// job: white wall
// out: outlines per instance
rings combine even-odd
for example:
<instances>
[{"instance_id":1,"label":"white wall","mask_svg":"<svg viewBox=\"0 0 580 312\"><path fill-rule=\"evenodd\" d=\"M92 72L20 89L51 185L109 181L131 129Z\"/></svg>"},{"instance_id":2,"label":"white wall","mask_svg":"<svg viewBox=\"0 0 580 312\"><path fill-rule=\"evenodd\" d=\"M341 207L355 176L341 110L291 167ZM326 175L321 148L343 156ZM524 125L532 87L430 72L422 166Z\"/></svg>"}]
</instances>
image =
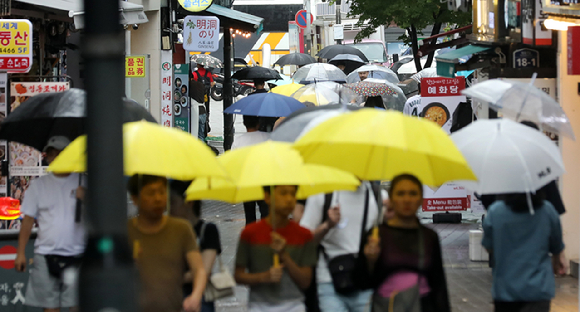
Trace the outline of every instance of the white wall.
<instances>
[{"instance_id":1,"label":"white wall","mask_svg":"<svg viewBox=\"0 0 580 312\"><path fill-rule=\"evenodd\" d=\"M160 107L161 98L160 89L161 83L160 79L161 75L161 59L160 55L161 47L160 11L150 11L146 12L149 22L140 25L138 30L131 30L131 54L136 55L150 55L150 84L151 88L150 107L150 111L153 117L160 122L161 118L161 105Z\"/></svg>"},{"instance_id":2,"label":"white wall","mask_svg":"<svg viewBox=\"0 0 580 312\"><path fill-rule=\"evenodd\" d=\"M563 227L564 239L566 246L566 256L570 259L579 259L580 217L580 156L580 139L575 142L566 138L562 138L562 147L563 157L566 169L566 173L561 180L560 186L562 195L567 212L561 218ZM567 32L559 31L558 74L559 81L558 85L559 101L570 121L577 137L580 138L580 96L578 94L578 85L580 82L580 75L573 76L567 75Z\"/></svg>"}]
</instances>

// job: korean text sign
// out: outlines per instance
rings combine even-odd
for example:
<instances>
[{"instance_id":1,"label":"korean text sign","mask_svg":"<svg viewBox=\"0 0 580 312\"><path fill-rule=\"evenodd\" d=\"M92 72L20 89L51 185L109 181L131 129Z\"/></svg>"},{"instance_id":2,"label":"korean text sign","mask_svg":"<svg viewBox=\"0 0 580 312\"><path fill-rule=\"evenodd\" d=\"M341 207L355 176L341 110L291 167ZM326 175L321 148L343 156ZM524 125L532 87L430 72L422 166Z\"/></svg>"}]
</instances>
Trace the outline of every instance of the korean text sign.
<instances>
[{"instance_id":1,"label":"korean text sign","mask_svg":"<svg viewBox=\"0 0 580 312\"><path fill-rule=\"evenodd\" d=\"M193 16L189 15L184 20L184 40L183 47L185 51L206 52L213 52L218 50L219 46L219 32L220 26L219 19L214 16Z\"/></svg>"},{"instance_id":2,"label":"korean text sign","mask_svg":"<svg viewBox=\"0 0 580 312\"><path fill-rule=\"evenodd\" d=\"M32 41L32 31L33 27L30 21L22 19L4 19L0 21L0 71L4 71L10 73L28 73L32 65Z\"/></svg>"},{"instance_id":3,"label":"korean text sign","mask_svg":"<svg viewBox=\"0 0 580 312\"><path fill-rule=\"evenodd\" d=\"M420 116L430 120L438 124L445 132L450 133L452 122L452 117L459 104L466 101L466 97L461 92L465 87L465 77L450 78L438 77L421 78L421 97Z\"/></svg>"},{"instance_id":4,"label":"korean text sign","mask_svg":"<svg viewBox=\"0 0 580 312\"><path fill-rule=\"evenodd\" d=\"M183 8L188 11L195 12L200 12L206 10L213 2L213 0L178 0L178 1Z\"/></svg>"},{"instance_id":5,"label":"korean text sign","mask_svg":"<svg viewBox=\"0 0 580 312\"><path fill-rule=\"evenodd\" d=\"M126 77L129 78L141 78L145 77L145 57L143 56L127 56L125 60L125 69Z\"/></svg>"}]
</instances>

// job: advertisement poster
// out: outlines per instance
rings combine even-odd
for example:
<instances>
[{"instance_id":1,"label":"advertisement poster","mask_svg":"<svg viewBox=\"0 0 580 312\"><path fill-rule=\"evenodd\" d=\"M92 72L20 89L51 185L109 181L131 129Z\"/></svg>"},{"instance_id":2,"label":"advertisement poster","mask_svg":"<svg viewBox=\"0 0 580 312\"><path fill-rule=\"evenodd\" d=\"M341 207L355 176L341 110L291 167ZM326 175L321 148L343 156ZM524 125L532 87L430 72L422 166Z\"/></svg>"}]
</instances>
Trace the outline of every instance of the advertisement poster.
<instances>
[{"instance_id":1,"label":"advertisement poster","mask_svg":"<svg viewBox=\"0 0 580 312\"><path fill-rule=\"evenodd\" d=\"M125 61L125 78L142 78L146 76L145 61L145 56L126 56Z\"/></svg>"},{"instance_id":2,"label":"advertisement poster","mask_svg":"<svg viewBox=\"0 0 580 312\"><path fill-rule=\"evenodd\" d=\"M452 124L452 116L460 102L466 102L466 97L460 93L465 87L465 77L450 78L434 77L432 78L421 78L421 97L420 116L430 120L441 126L443 130L449 134Z\"/></svg>"},{"instance_id":3,"label":"advertisement poster","mask_svg":"<svg viewBox=\"0 0 580 312\"><path fill-rule=\"evenodd\" d=\"M189 85L189 64L175 64L174 66L173 87L174 85L173 101L174 127L178 128L186 132L190 132L190 101L188 89Z\"/></svg>"},{"instance_id":4,"label":"advertisement poster","mask_svg":"<svg viewBox=\"0 0 580 312\"><path fill-rule=\"evenodd\" d=\"M31 22L25 19L5 19L0 21L0 71L11 73L28 73L32 65L32 61L33 53L32 49L33 37L33 28Z\"/></svg>"},{"instance_id":5,"label":"advertisement poster","mask_svg":"<svg viewBox=\"0 0 580 312\"><path fill-rule=\"evenodd\" d=\"M6 196L8 186L10 189L10 197L22 201L29 186L30 182L42 175L46 174L46 167L42 166L42 157L41 152L29 146L13 142L10 142L7 147L6 143L0 145L0 154L4 159L6 156L6 148L8 149L9 163L9 176L7 182L5 177L1 177L4 182L4 192L2 193L0 188L0 197ZM68 90L70 86L69 82L12 82L10 85L10 111L16 109L24 102L34 95L45 93L60 92ZM18 229L20 224L20 220L3 220L0 226L6 229Z\"/></svg>"},{"instance_id":6,"label":"advertisement poster","mask_svg":"<svg viewBox=\"0 0 580 312\"><path fill-rule=\"evenodd\" d=\"M173 127L173 95L172 97L173 89L173 80L172 73L173 69L172 62L172 51L162 50L161 53L161 120L161 124L166 127Z\"/></svg>"},{"instance_id":7,"label":"advertisement poster","mask_svg":"<svg viewBox=\"0 0 580 312\"><path fill-rule=\"evenodd\" d=\"M458 211L465 211L471 203L468 204L468 199L467 192L465 188L456 184L448 183L438 188L432 188L424 185L424 196L422 208L424 212L435 212Z\"/></svg>"},{"instance_id":8,"label":"advertisement poster","mask_svg":"<svg viewBox=\"0 0 580 312\"><path fill-rule=\"evenodd\" d=\"M183 49L187 51L206 52L214 52L219 49L220 31L220 23L218 18L214 16L196 16L190 15L185 17L184 22Z\"/></svg>"}]
</instances>

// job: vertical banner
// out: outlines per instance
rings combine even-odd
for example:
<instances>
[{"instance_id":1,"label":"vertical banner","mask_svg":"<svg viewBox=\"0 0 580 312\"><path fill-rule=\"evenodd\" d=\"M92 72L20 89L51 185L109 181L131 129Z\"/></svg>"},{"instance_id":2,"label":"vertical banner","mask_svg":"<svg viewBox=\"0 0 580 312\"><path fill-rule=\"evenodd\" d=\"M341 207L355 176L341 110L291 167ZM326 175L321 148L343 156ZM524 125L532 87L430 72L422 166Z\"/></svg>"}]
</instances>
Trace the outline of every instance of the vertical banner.
<instances>
[{"instance_id":1,"label":"vertical banner","mask_svg":"<svg viewBox=\"0 0 580 312\"><path fill-rule=\"evenodd\" d=\"M161 125L168 127L172 127L173 125L172 88L173 81L172 72L173 67L172 64L172 50L162 50L161 53L161 120Z\"/></svg>"},{"instance_id":2,"label":"vertical banner","mask_svg":"<svg viewBox=\"0 0 580 312\"><path fill-rule=\"evenodd\" d=\"M7 107L6 103L7 101L6 97L7 85L7 73L0 73L0 123L3 121L7 114ZM5 197L7 193L7 177L3 175L0 179L0 197ZM7 154L7 142L2 140L0 143L0 162L6 160Z\"/></svg>"},{"instance_id":3,"label":"vertical banner","mask_svg":"<svg viewBox=\"0 0 580 312\"><path fill-rule=\"evenodd\" d=\"M186 132L190 132L190 109L191 109L188 86L189 87L189 64L174 64L174 86L173 99L174 127L178 128Z\"/></svg>"}]
</instances>

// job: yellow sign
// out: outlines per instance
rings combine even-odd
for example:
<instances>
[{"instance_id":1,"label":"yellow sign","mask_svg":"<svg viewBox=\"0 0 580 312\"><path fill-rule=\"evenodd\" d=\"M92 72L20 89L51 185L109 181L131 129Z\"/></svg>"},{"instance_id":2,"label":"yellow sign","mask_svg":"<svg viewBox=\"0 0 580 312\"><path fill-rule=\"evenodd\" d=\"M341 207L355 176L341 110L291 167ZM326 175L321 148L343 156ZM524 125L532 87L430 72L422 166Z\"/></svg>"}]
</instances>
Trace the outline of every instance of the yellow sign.
<instances>
[{"instance_id":1,"label":"yellow sign","mask_svg":"<svg viewBox=\"0 0 580 312\"><path fill-rule=\"evenodd\" d=\"M126 59L126 77L129 78L136 78L136 77L140 78L145 77L146 74L145 69L145 57L143 56L127 56Z\"/></svg>"},{"instance_id":2,"label":"yellow sign","mask_svg":"<svg viewBox=\"0 0 580 312\"><path fill-rule=\"evenodd\" d=\"M178 1L183 8L188 11L193 12L198 12L205 11L213 2L213 0L178 0Z\"/></svg>"},{"instance_id":3,"label":"yellow sign","mask_svg":"<svg viewBox=\"0 0 580 312\"><path fill-rule=\"evenodd\" d=\"M24 73L28 72L32 64L32 25L29 20L21 19L5 19L0 21L0 71L5 71L11 73Z\"/></svg>"}]
</instances>

